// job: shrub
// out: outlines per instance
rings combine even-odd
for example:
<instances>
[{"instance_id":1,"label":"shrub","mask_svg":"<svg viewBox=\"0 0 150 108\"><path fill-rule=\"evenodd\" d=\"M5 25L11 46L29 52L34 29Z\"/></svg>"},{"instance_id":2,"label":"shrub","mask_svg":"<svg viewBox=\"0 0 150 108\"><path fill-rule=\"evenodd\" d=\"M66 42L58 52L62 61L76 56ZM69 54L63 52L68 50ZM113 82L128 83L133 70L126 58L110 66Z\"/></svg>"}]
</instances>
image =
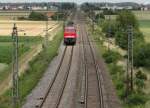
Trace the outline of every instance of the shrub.
<instances>
[{"instance_id":1,"label":"shrub","mask_svg":"<svg viewBox=\"0 0 150 108\"><path fill-rule=\"evenodd\" d=\"M52 17L51 15L51 19L54 20L65 20L66 18L66 14L62 13L55 13Z\"/></svg>"},{"instance_id":2,"label":"shrub","mask_svg":"<svg viewBox=\"0 0 150 108\"><path fill-rule=\"evenodd\" d=\"M132 28L138 29L139 25L138 26L138 22L135 16L131 11L127 10L124 10L120 12L119 13L116 19L117 23L118 21L119 27L126 29L128 28L128 25L132 25L134 27Z\"/></svg>"},{"instance_id":3,"label":"shrub","mask_svg":"<svg viewBox=\"0 0 150 108\"><path fill-rule=\"evenodd\" d=\"M113 63L111 62L116 63L118 60L119 58L120 60L121 56L119 53L112 51L108 51L104 53L103 56L107 64L108 63Z\"/></svg>"},{"instance_id":4,"label":"shrub","mask_svg":"<svg viewBox=\"0 0 150 108\"><path fill-rule=\"evenodd\" d=\"M127 103L130 105L136 105L145 104L145 103L147 100L146 96L144 94L140 94L132 93L134 94L130 94L128 97Z\"/></svg>"},{"instance_id":5,"label":"shrub","mask_svg":"<svg viewBox=\"0 0 150 108\"><path fill-rule=\"evenodd\" d=\"M48 18L45 14L37 12L32 11L29 16L29 20L41 21L45 21L49 19Z\"/></svg>"},{"instance_id":6,"label":"shrub","mask_svg":"<svg viewBox=\"0 0 150 108\"><path fill-rule=\"evenodd\" d=\"M123 29L119 29L117 30L116 31L115 36L115 40L116 44L120 46L121 48L126 49L127 49L128 45L128 35L127 30ZM133 42L134 46L137 44L144 43L144 37L142 33L138 30L137 29L133 29Z\"/></svg>"},{"instance_id":7,"label":"shrub","mask_svg":"<svg viewBox=\"0 0 150 108\"><path fill-rule=\"evenodd\" d=\"M149 68L150 66L150 44L143 44L135 46L134 51L134 66L138 67L142 66L143 67Z\"/></svg>"},{"instance_id":8,"label":"shrub","mask_svg":"<svg viewBox=\"0 0 150 108\"><path fill-rule=\"evenodd\" d=\"M103 31L106 35L106 37L114 37L115 35L115 33L117 29L116 26L117 28L116 23L117 22L111 21L113 22L107 21L105 21L102 25L102 33Z\"/></svg>"},{"instance_id":9,"label":"shrub","mask_svg":"<svg viewBox=\"0 0 150 108\"><path fill-rule=\"evenodd\" d=\"M127 49L128 43L128 30L130 24L133 28L132 29L133 33L134 45L137 44L144 42L144 37L142 33L140 32L138 22L134 14L130 11L126 11L128 10L124 11L121 11L117 17L116 19L117 25L118 26L116 31L115 36L116 44L120 46L121 48L126 49Z\"/></svg>"}]
</instances>

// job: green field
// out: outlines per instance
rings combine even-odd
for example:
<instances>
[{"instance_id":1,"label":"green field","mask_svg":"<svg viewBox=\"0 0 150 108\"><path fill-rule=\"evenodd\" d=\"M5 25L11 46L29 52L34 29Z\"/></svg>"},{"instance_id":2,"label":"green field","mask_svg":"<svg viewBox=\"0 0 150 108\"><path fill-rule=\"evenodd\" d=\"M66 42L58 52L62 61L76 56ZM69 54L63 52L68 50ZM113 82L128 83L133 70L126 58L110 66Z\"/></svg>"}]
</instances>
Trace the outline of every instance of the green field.
<instances>
[{"instance_id":1,"label":"green field","mask_svg":"<svg viewBox=\"0 0 150 108\"><path fill-rule=\"evenodd\" d=\"M10 69L12 61L12 49L13 51L12 47L13 48L12 44L12 40L10 36L0 36L0 81L2 81L5 77L3 76L7 76L8 72L5 72ZM42 39L41 37L19 37L19 47L18 52L19 57L27 52L31 49L32 45L36 44L41 43Z\"/></svg>"},{"instance_id":2,"label":"green field","mask_svg":"<svg viewBox=\"0 0 150 108\"><path fill-rule=\"evenodd\" d=\"M12 55L12 45L10 44L1 44L0 47L0 63L4 63L9 64L11 63ZM29 47L22 44L20 44L19 47L19 56L23 54L24 53L29 50Z\"/></svg>"},{"instance_id":3,"label":"green field","mask_svg":"<svg viewBox=\"0 0 150 108\"><path fill-rule=\"evenodd\" d=\"M140 29L143 33L145 37L146 42L149 42L150 44L150 11L133 11L133 12L137 18L139 22L140 28Z\"/></svg>"},{"instance_id":4,"label":"green field","mask_svg":"<svg viewBox=\"0 0 150 108\"><path fill-rule=\"evenodd\" d=\"M143 33L145 37L146 42L149 42L150 44L150 20L139 20L140 29Z\"/></svg>"},{"instance_id":5,"label":"green field","mask_svg":"<svg viewBox=\"0 0 150 108\"><path fill-rule=\"evenodd\" d=\"M3 63L10 64L12 59L12 50L13 46L12 45L12 41L11 37L7 36L8 37L4 36L6 37L1 36L0 39L0 63ZM19 37L19 49L18 53L19 51L19 56L20 56L24 53L30 49L30 47L29 43L32 43L30 42L35 43L41 41L41 37Z\"/></svg>"}]
</instances>

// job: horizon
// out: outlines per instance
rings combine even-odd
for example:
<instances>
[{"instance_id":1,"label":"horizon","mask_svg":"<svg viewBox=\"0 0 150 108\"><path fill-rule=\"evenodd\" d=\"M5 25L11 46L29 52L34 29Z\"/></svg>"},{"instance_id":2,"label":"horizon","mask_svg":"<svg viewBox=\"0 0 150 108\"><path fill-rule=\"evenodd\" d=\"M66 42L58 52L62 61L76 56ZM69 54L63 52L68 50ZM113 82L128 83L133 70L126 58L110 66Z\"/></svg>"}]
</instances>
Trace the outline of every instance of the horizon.
<instances>
[{"instance_id":1,"label":"horizon","mask_svg":"<svg viewBox=\"0 0 150 108\"><path fill-rule=\"evenodd\" d=\"M29 0L31 1L27 0L20 0L22 1L18 0L4 0L6 1L1 1L0 3L34 3L49 2L59 2L57 3L62 2L73 2L79 4L86 3L84 2L95 3L105 3L103 2L112 3L121 3L128 2L142 4L150 4L150 0L142 0L144 1L139 0L133 1L135 0L110 0L112 1L108 0L81 0L83 1L79 0L60 0L62 1L58 0Z\"/></svg>"}]
</instances>

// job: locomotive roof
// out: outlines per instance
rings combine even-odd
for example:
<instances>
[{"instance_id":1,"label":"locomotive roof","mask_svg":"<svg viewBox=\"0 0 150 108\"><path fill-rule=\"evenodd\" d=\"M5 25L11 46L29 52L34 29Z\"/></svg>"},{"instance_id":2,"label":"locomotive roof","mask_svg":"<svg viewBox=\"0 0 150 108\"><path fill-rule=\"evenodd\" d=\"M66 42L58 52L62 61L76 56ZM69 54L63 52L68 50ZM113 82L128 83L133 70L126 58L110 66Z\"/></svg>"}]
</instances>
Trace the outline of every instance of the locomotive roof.
<instances>
[{"instance_id":1,"label":"locomotive roof","mask_svg":"<svg viewBox=\"0 0 150 108\"><path fill-rule=\"evenodd\" d=\"M73 26L69 26L65 27L65 29L75 29L75 27Z\"/></svg>"}]
</instances>

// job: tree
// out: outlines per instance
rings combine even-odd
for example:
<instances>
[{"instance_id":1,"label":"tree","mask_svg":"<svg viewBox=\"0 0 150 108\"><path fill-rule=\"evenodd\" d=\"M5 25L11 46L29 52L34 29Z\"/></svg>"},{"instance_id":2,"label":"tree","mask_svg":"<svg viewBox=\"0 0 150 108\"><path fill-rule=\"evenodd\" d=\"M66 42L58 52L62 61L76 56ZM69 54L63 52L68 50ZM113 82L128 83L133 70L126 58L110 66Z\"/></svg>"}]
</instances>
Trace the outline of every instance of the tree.
<instances>
[{"instance_id":1,"label":"tree","mask_svg":"<svg viewBox=\"0 0 150 108\"><path fill-rule=\"evenodd\" d=\"M133 28L138 29L139 25L138 26L138 22L135 16L131 11L127 10L124 10L120 12L119 13L116 19L116 20L118 23L119 27L126 30L130 24L131 26L132 24Z\"/></svg>"},{"instance_id":2,"label":"tree","mask_svg":"<svg viewBox=\"0 0 150 108\"><path fill-rule=\"evenodd\" d=\"M117 52L113 51L108 51L104 53L103 56L105 58L105 62L108 63L116 63L119 59L120 57L121 59L121 55Z\"/></svg>"},{"instance_id":3,"label":"tree","mask_svg":"<svg viewBox=\"0 0 150 108\"><path fill-rule=\"evenodd\" d=\"M128 41L128 27L131 26L132 26L133 36L134 44L134 46L136 42L144 42L144 38L142 33L140 32L138 22L135 16L131 11L124 10L120 12L116 19L117 24L117 28L116 32L117 31L115 36L116 44L120 46L121 48L126 49L127 49Z\"/></svg>"},{"instance_id":4,"label":"tree","mask_svg":"<svg viewBox=\"0 0 150 108\"><path fill-rule=\"evenodd\" d=\"M142 43L144 44L140 43L142 44L137 44L134 49L134 66L138 67L142 66L143 67L149 68L150 66L150 44L148 44L150 43L146 44Z\"/></svg>"},{"instance_id":5,"label":"tree","mask_svg":"<svg viewBox=\"0 0 150 108\"><path fill-rule=\"evenodd\" d=\"M141 93L143 88L145 87L145 82L147 79L146 73L145 75L142 71L138 71L135 75L135 83L137 88L137 92Z\"/></svg>"},{"instance_id":6,"label":"tree","mask_svg":"<svg viewBox=\"0 0 150 108\"><path fill-rule=\"evenodd\" d=\"M103 12L104 15L115 15L116 14L115 11L114 11L111 9L104 9Z\"/></svg>"},{"instance_id":7,"label":"tree","mask_svg":"<svg viewBox=\"0 0 150 108\"><path fill-rule=\"evenodd\" d=\"M116 22L112 21L105 21L102 25L102 33L103 31L106 35L106 37L114 37L117 29L116 26L117 25Z\"/></svg>"},{"instance_id":8,"label":"tree","mask_svg":"<svg viewBox=\"0 0 150 108\"><path fill-rule=\"evenodd\" d=\"M95 20L97 24L100 20L104 20L105 18L104 14L102 13L97 14L95 16Z\"/></svg>"},{"instance_id":9,"label":"tree","mask_svg":"<svg viewBox=\"0 0 150 108\"><path fill-rule=\"evenodd\" d=\"M62 20L66 19L66 14L64 13L60 13L59 12L55 13L52 17L51 15L52 20Z\"/></svg>"},{"instance_id":10,"label":"tree","mask_svg":"<svg viewBox=\"0 0 150 108\"><path fill-rule=\"evenodd\" d=\"M49 19L48 18L45 14L37 12L32 11L29 16L29 20L41 21L45 21Z\"/></svg>"}]
</instances>

